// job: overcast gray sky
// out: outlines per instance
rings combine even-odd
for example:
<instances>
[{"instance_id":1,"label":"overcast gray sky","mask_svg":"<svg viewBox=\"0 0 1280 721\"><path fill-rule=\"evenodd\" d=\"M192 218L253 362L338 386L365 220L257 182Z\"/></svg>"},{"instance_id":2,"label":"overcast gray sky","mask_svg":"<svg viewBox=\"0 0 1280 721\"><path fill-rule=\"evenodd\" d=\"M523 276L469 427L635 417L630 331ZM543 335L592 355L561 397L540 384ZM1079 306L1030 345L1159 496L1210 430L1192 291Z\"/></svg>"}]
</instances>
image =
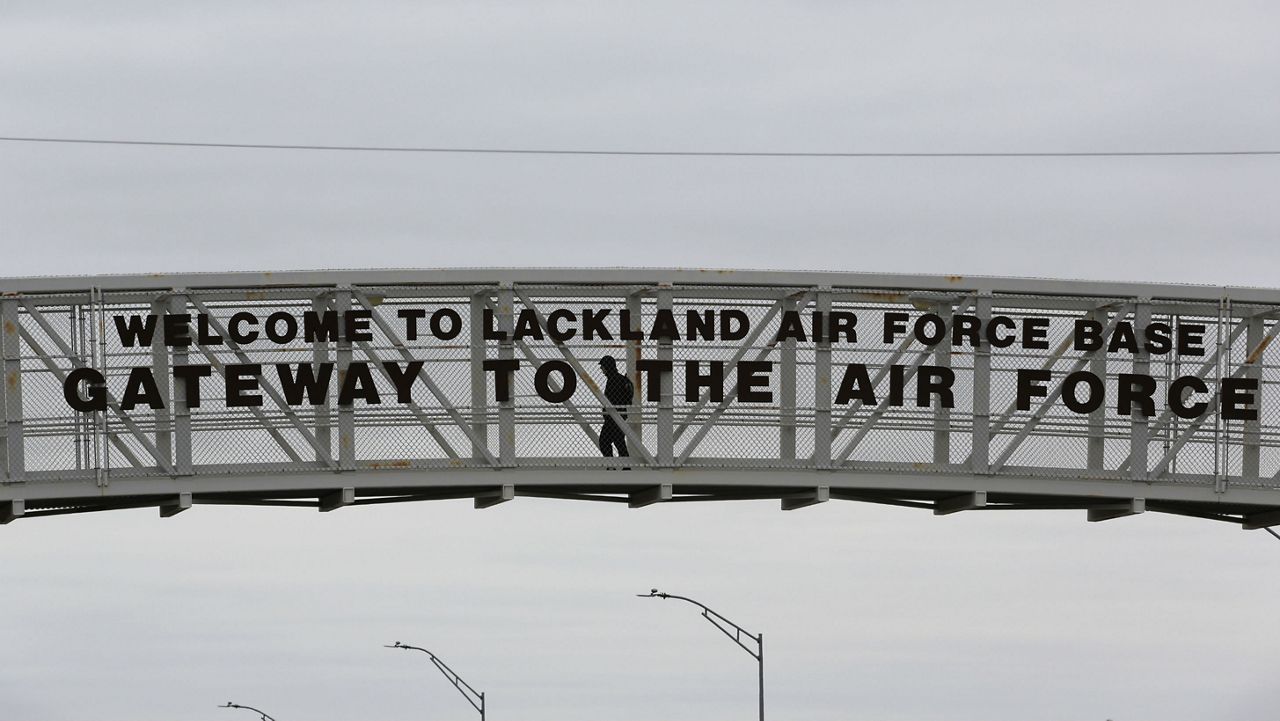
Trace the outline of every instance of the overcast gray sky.
<instances>
[{"instance_id":1,"label":"overcast gray sky","mask_svg":"<svg viewBox=\"0 0 1280 721\"><path fill-rule=\"evenodd\" d=\"M770 715L818 721L1270 719L1280 701L1279 542L1229 525L1152 515L1087 525L1082 513L966 514L937 519L925 513L835 502L783 515L772 501L627 509L523 499L483 513L457 502L350 509L331 514L204 507L162 522L152 510L23 521L0 530L0 718L45 721L247 718L213 706L229 700L262 707L280 720L467 719L469 710L424 659L378 647L395 639L432 648L491 697L491 719L729 721L754 714L753 662L684 607L629 596L654 586L698 597L768 637ZM1280 8L1269 2L816 2L589 3L575 2L1 2L0 7L0 135L271 143L771 151L1071 151L1280 149ZM1012 275L1274 286L1280 240L1280 157L853 160L467 156L0 144L0 276L170 271L453 266L681 266Z\"/></svg>"}]
</instances>

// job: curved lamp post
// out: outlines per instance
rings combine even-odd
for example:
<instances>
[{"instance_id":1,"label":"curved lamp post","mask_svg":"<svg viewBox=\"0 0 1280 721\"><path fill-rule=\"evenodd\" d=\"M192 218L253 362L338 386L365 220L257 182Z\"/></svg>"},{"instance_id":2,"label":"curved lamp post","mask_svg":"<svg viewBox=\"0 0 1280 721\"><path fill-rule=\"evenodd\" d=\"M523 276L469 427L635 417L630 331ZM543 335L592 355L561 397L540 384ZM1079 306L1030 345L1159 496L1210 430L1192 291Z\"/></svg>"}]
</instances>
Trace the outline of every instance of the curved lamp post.
<instances>
[{"instance_id":1,"label":"curved lamp post","mask_svg":"<svg viewBox=\"0 0 1280 721\"><path fill-rule=\"evenodd\" d=\"M472 706L479 712L481 721L485 721L485 694L476 690L468 684L464 680L433 653L424 648L403 644L398 641L393 644L384 647L419 651L427 654L431 661L437 668L455 687Z\"/></svg>"},{"instance_id":2,"label":"curved lamp post","mask_svg":"<svg viewBox=\"0 0 1280 721\"><path fill-rule=\"evenodd\" d=\"M260 715L260 721L275 721L275 719L259 709L252 707L238 704L228 701L225 705L217 706L220 708L230 708L250 710Z\"/></svg>"},{"instance_id":3,"label":"curved lamp post","mask_svg":"<svg viewBox=\"0 0 1280 721\"><path fill-rule=\"evenodd\" d=\"M758 661L759 715L760 721L764 721L764 669L763 634L753 634L702 603L687 597L660 592L656 589L652 589L648 594L636 594L642 598L676 599L695 605L701 609L701 615ZM754 643L754 649L743 642L744 638Z\"/></svg>"}]
</instances>

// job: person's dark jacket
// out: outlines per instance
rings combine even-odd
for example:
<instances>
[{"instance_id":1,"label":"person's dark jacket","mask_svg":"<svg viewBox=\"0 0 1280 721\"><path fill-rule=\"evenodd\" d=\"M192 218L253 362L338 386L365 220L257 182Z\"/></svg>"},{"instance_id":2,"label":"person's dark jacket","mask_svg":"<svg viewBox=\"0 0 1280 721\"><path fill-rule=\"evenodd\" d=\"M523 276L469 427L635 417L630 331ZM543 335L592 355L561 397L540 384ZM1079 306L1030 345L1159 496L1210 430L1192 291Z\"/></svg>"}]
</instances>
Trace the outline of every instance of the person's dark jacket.
<instances>
[{"instance_id":1,"label":"person's dark jacket","mask_svg":"<svg viewBox=\"0 0 1280 721\"><path fill-rule=\"evenodd\" d=\"M621 418L626 418L628 407L631 403L633 398L633 384L623 373L615 372L609 374L606 383L604 393L606 399L615 409ZM604 416L609 419L607 411Z\"/></svg>"}]
</instances>

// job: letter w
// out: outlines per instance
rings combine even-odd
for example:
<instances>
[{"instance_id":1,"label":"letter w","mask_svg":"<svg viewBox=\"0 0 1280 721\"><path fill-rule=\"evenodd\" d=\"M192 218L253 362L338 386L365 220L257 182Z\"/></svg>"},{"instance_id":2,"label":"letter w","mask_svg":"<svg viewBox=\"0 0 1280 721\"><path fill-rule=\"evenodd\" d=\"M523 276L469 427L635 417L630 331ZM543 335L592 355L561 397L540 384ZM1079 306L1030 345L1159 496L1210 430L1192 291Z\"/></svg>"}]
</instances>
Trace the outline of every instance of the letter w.
<instances>
[{"instance_id":1,"label":"letter w","mask_svg":"<svg viewBox=\"0 0 1280 721\"><path fill-rule=\"evenodd\" d=\"M144 317L136 315L131 315L126 318L118 315L112 317L123 347L146 346L151 346L158 318L153 313Z\"/></svg>"},{"instance_id":2,"label":"letter w","mask_svg":"<svg viewBox=\"0 0 1280 721\"><path fill-rule=\"evenodd\" d=\"M275 364L287 405L303 405L305 395L307 404L315 406L327 404L329 387L334 367L334 363L320 363L318 377L316 372L317 364L298 364L296 376L290 373L290 364Z\"/></svg>"}]
</instances>

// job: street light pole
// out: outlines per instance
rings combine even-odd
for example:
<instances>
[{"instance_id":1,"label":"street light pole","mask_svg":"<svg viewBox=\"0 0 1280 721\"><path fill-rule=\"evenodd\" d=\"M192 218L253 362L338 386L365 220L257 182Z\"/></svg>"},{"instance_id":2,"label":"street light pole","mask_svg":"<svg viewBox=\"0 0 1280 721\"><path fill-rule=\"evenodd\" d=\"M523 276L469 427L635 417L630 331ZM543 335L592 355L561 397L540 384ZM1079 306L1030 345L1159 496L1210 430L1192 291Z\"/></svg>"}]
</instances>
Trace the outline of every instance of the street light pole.
<instances>
[{"instance_id":1,"label":"street light pole","mask_svg":"<svg viewBox=\"0 0 1280 721\"><path fill-rule=\"evenodd\" d=\"M446 664L433 653L424 648L403 644L398 641L393 644L384 647L419 651L427 654L431 661L437 668L455 687L480 715L480 721L485 721L486 714L485 697L484 693L476 690L468 684Z\"/></svg>"},{"instance_id":2,"label":"street light pole","mask_svg":"<svg viewBox=\"0 0 1280 721\"><path fill-rule=\"evenodd\" d=\"M758 699L759 721L764 721L764 663L763 634L752 634L742 627L702 603L688 597L664 593L652 588L648 594L637 594L638 597L646 598L676 599L695 605L701 609L701 615L758 661ZM743 642L744 637L755 643L754 650Z\"/></svg>"},{"instance_id":3,"label":"street light pole","mask_svg":"<svg viewBox=\"0 0 1280 721\"><path fill-rule=\"evenodd\" d=\"M275 721L275 719L259 709L252 707L238 704L228 701L225 705L217 706L220 708L232 708L249 710L259 714L260 716L260 721Z\"/></svg>"}]
</instances>

